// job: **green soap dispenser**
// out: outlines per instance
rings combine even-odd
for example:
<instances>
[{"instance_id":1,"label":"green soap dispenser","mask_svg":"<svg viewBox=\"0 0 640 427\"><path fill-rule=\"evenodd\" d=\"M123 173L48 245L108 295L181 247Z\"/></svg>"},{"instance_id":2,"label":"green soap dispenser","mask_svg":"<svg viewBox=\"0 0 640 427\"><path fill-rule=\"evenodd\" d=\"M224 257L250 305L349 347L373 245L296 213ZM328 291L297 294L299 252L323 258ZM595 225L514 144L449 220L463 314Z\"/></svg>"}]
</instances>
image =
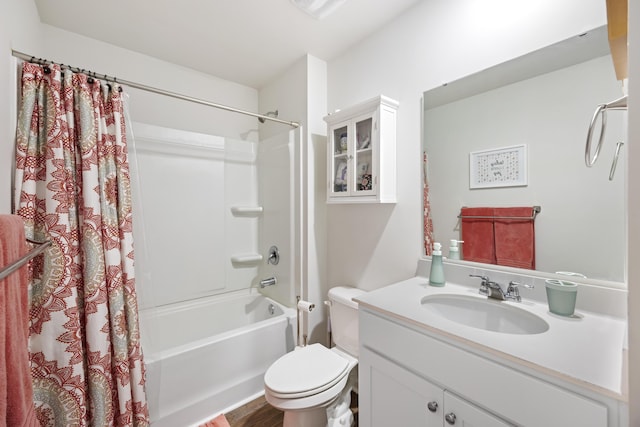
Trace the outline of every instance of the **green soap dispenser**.
<instances>
[{"instance_id":1,"label":"green soap dispenser","mask_svg":"<svg viewBox=\"0 0 640 427\"><path fill-rule=\"evenodd\" d=\"M462 260L462 255L460 251L460 247L457 245L460 243L464 243L464 241L454 240L456 239L451 239L450 241L449 254L449 259L454 260Z\"/></svg>"},{"instance_id":2,"label":"green soap dispenser","mask_svg":"<svg viewBox=\"0 0 640 427\"><path fill-rule=\"evenodd\" d=\"M433 251L432 256L430 273L429 280L429 285L432 286L443 287L445 284L444 270L443 265L441 248L441 244L436 242L433 246Z\"/></svg>"}]
</instances>

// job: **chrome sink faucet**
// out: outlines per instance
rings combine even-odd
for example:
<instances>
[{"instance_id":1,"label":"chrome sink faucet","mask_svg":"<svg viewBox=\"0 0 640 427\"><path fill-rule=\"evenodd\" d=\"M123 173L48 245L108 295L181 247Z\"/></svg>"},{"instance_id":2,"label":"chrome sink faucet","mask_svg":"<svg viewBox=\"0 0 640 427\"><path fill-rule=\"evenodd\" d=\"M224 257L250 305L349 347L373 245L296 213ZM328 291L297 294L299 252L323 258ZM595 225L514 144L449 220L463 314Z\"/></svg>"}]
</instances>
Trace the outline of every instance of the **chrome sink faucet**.
<instances>
[{"instance_id":1,"label":"chrome sink faucet","mask_svg":"<svg viewBox=\"0 0 640 427\"><path fill-rule=\"evenodd\" d=\"M472 274L470 277L477 277L482 280L479 291L479 293L493 299L502 300L500 301L511 300L521 302L521 297L519 291L519 286L523 286L531 289L535 286L512 281L511 280L505 292L497 282L492 281L486 276Z\"/></svg>"}]
</instances>

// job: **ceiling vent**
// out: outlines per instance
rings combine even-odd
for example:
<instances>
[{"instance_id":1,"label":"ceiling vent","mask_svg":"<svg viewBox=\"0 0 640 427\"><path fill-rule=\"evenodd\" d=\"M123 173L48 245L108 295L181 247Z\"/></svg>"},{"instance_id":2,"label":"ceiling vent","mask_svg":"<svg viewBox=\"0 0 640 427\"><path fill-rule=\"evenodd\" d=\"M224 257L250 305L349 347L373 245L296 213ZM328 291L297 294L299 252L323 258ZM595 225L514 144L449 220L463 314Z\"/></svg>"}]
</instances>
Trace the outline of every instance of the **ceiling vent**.
<instances>
[{"instance_id":1,"label":"ceiling vent","mask_svg":"<svg viewBox=\"0 0 640 427\"><path fill-rule=\"evenodd\" d=\"M305 12L315 18L320 20L326 17L332 13L340 7L346 0L291 0L292 3Z\"/></svg>"}]
</instances>

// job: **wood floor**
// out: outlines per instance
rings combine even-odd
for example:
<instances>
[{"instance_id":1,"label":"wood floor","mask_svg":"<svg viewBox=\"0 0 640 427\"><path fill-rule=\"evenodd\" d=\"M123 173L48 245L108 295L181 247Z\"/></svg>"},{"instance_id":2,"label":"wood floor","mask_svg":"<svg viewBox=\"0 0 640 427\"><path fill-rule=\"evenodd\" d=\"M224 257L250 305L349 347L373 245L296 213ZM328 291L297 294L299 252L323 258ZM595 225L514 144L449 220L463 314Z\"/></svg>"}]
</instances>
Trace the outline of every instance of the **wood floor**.
<instances>
[{"instance_id":1,"label":"wood floor","mask_svg":"<svg viewBox=\"0 0 640 427\"><path fill-rule=\"evenodd\" d=\"M231 427L254 427L258 426L265 427L282 427L283 421L284 413L268 404L263 396L236 409L225 415Z\"/></svg>"},{"instance_id":2,"label":"wood floor","mask_svg":"<svg viewBox=\"0 0 640 427\"><path fill-rule=\"evenodd\" d=\"M263 396L240 407L226 414L225 415L231 427L282 427L284 415L284 413L268 404ZM352 393L351 408L354 413L355 422L354 427L358 427L358 411L357 413L358 398L356 393Z\"/></svg>"}]
</instances>

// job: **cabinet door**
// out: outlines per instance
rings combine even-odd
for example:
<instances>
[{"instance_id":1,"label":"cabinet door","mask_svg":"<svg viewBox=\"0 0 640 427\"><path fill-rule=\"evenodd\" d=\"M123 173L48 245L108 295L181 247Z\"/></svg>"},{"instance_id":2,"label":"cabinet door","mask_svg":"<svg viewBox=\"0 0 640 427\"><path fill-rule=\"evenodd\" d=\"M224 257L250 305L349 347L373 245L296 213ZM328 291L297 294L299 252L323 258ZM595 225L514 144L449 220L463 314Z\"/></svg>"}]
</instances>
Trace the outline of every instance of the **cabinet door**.
<instances>
[{"instance_id":1,"label":"cabinet door","mask_svg":"<svg viewBox=\"0 0 640 427\"><path fill-rule=\"evenodd\" d=\"M353 174L351 170L352 166L349 149L349 142L352 138L349 123L347 122L335 126L330 129L330 147L331 153L329 157L329 193L330 197L350 196L349 184L352 179Z\"/></svg>"},{"instance_id":2,"label":"cabinet door","mask_svg":"<svg viewBox=\"0 0 640 427\"><path fill-rule=\"evenodd\" d=\"M367 373L360 372L368 378L359 385L365 386L367 390L360 390L361 398L359 402L361 427L388 427L392 426L413 427L443 427L443 393L442 389L415 375L386 359L365 351L364 363L359 367Z\"/></svg>"},{"instance_id":3,"label":"cabinet door","mask_svg":"<svg viewBox=\"0 0 640 427\"><path fill-rule=\"evenodd\" d=\"M444 416L445 421L444 426L469 427L498 427L513 426L481 409L476 407L468 402L445 390L444 395Z\"/></svg>"},{"instance_id":4,"label":"cabinet door","mask_svg":"<svg viewBox=\"0 0 640 427\"><path fill-rule=\"evenodd\" d=\"M352 187L355 195L370 195L374 194L377 186L374 177L377 181L377 174L374 153L377 144L379 143L373 131L377 128L374 124L374 117L371 115L365 115L354 120L354 124L355 132L353 141L354 181Z\"/></svg>"}]
</instances>

